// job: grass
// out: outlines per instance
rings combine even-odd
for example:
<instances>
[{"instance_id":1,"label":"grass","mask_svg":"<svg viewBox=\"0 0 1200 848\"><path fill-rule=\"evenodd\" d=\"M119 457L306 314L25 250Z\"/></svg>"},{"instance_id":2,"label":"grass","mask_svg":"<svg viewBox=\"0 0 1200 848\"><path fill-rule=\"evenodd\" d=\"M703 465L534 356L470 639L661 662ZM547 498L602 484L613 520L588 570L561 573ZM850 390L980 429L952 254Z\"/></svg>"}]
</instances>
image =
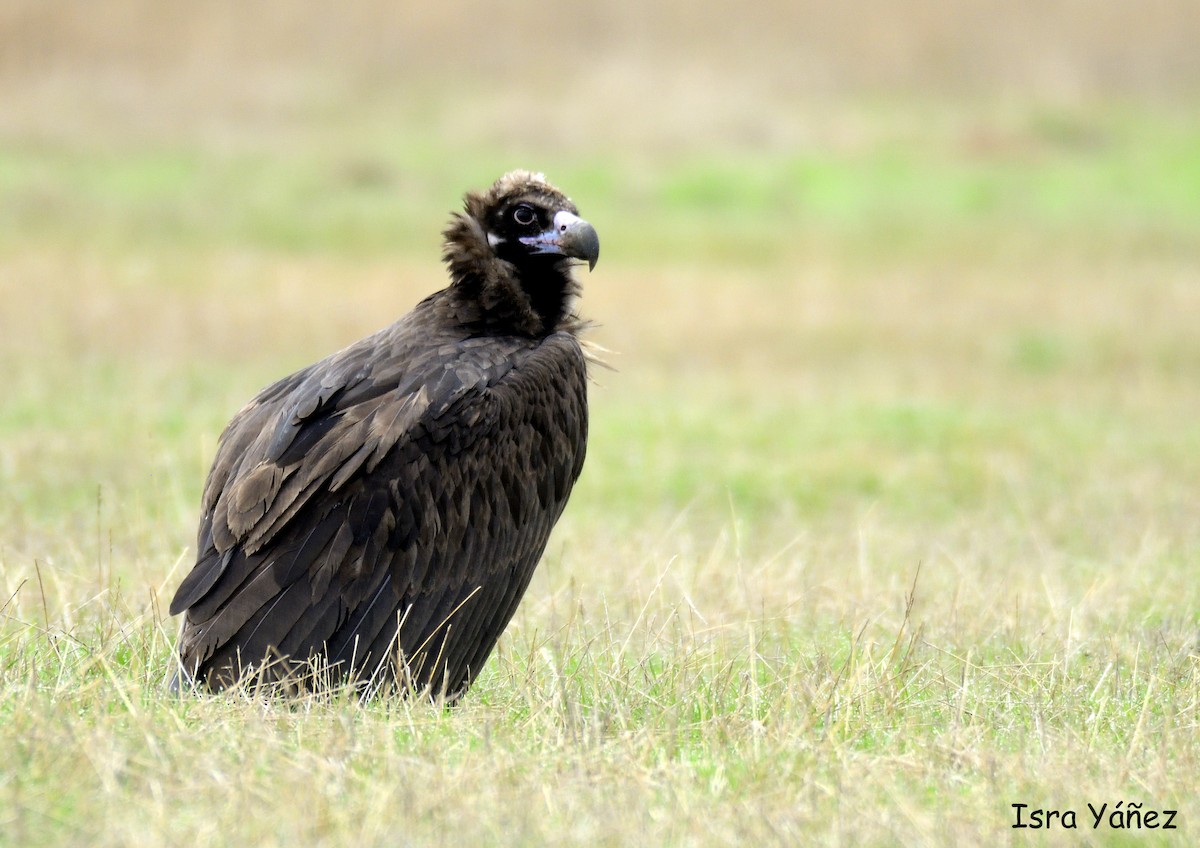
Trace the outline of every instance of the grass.
<instances>
[{"instance_id":1,"label":"grass","mask_svg":"<svg viewBox=\"0 0 1200 848\"><path fill-rule=\"evenodd\" d=\"M1099 844L1183 842L1194 832L1200 771L1196 482L1200 477L1200 279L1200 126L1190 111L1107 103L1062 110L857 101L836 115L848 138L796 149L564 150L455 135L461 116L415 111L338 123L338 144L314 127L222 144L205 137L8 134L0 139L0 352L0 750L0 845L265 844L580 844L1025 844L1072 836ZM475 689L455 710L385 698L360 703L344 692L286 704L239 696L174 699L163 690L175 629L162 607L190 563L199 491L223 423L258 386L385 323L441 283L437 232L458 194L518 162L533 162L570 191L604 237L605 259L585 281L585 307L617 370L597 372L588 467L521 609ZM1179 810L1177 832L1091 830L1087 803ZM1078 812L1078 832L1014 830L1014 803Z\"/></svg>"},{"instance_id":2,"label":"grass","mask_svg":"<svg viewBox=\"0 0 1200 848\"><path fill-rule=\"evenodd\" d=\"M378 125L350 126L336 145L321 137L293 141L280 151L275 136L215 152L202 140L82 146L73 140L24 139L8 144L0 168L0 212L4 243L57 242L65 232L86 233L88 244L120 251L141 247L211 250L244 247L303 254L316 252L351 257L421 252L436 240L442 221L427 210L456 206L464 183L478 184L530 157L579 196L590 196L595 216L613 233L613 257L632 263L669 256L702 265L771 267L794 257L797 244L828 247L831 241L856 254L869 246L869 259L927 252L929 229L951 227L945 242L986 250L998 235L1080 240L1095 248L1108 236L1138 240L1115 248L1153 250L1190 240L1200 211L1200 167L1194 153L1196 120L1170 112L1079 106L1051 122L1036 108L1018 118L971 112L951 126L913 131L896 128L887 110L862 108L870 140L800 151L709 151L632 154L615 162L609 150L564 156L522 145L500 145L496 151L444 135L448 118L413 128L414 115L403 112Z\"/></svg>"}]
</instances>

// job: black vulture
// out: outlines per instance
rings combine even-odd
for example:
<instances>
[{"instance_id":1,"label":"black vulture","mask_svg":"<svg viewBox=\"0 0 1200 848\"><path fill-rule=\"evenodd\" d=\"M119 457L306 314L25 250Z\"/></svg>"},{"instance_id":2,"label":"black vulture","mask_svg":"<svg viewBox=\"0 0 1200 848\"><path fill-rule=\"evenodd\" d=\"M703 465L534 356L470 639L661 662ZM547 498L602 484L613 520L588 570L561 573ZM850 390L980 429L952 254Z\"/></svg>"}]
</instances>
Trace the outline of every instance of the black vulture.
<instances>
[{"instance_id":1,"label":"black vulture","mask_svg":"<svg viewBox=\"0 0 1200 848\"><path fill-rule=\"evenodd\" d=\"M583 465L587 434L586 358L578 336L584 325L572 306L579 292L571 266L598 260L598 236L569 199L539 174L513 170L484 192L470 193L443 233L450 286L426 298L401 320L261 390L226 426L204 490L195 564L169 605L172 615L183 613L176 684L219 690L237 682L300 691L348 681L364 689L392 683L436 697L456 698L472 683L516 609Z\"/></svg>"}]
</instances>

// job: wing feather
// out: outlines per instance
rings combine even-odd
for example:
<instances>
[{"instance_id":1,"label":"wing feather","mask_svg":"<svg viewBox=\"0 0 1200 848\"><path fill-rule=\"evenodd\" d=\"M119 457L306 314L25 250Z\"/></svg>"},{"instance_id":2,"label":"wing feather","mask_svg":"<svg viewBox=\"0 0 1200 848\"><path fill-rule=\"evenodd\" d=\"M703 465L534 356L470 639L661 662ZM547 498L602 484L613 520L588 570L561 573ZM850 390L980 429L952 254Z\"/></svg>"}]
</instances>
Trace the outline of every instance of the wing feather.
<instances>
[{"instance_id":1,"label":"wing feather","mask_svg":"<svg viewBox=\"0 0 1200 848\"><path fill-rule=\"evenodd\" d=\"M205 492L198 563L173 600L172 612L188 610L180 645L185 667L217 682L237 677L234 665L276 654L303 659L320 653L367 673L396 652L419 662L418 684L457 690L477 673L521 596L581 465L586 435L586 385L583 356L574 337L564 332L540 341L496 336L444 342L423 337L401 323L266 389L236 416L223 436Z\"/></svg>"}]
</instances>

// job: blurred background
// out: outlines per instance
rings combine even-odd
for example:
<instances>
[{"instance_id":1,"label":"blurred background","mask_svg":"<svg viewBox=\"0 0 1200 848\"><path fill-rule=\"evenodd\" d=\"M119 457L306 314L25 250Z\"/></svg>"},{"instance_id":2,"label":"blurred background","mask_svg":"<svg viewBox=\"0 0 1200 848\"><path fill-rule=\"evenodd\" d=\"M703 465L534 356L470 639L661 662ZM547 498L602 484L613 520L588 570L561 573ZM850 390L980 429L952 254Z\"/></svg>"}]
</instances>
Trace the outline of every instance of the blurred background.
<instances>
[{"instance_id":1,"label":"blurred background","mask_svg":"<svg viewBox=\"0 0 1200 848\"><path fill-rule=\"evenodd\" d=\"M552 10L457 2L432 9L421 3L311 3L302 10L280 0L258 0L254 3L108 0L98 9L71 3L5 0L2 22L5 129L16 137L66 138L101 134L146 141L182 138L210 143L284 128L310 134L327 121L362 121L368 113L405 114L467 139L593 152L618 143L646 151L706 150L722 145L792 149L829 138L808 110L858 96L1029 100L1048 106L1076 106L1101 97L1161 102L1195 96L1200 65L1194 41L1200 14L1188 0L1098 3L1079 0L949 3L932 0L779 3L667 2L557 3Z\"/></svg>"},{"instance_id":2,"label":"blurred background","mask_svg":"<svg viewBox=\"0 0 1200 848\"><path fill-rule=\"evenodd\" d=\"M172 587L187 563L201 485L223 424L258 387L389 322L445 280L438 261L441 227L464 193L517 166L541 170L571 194L602 235L603 255L581 304L616 370L597 372L590 462L561 532L554 586L565 586L577 569L602 589L674 561L680 586L722 602L731 562L746 568L746 598L789 608L831 597L836 618L883 587L895 601L918 561L941 562L948 592L962 581L984 601L1025 565L1086 575L1153 546L1195 562L1196 528L1183 520L1200 474L1200 341L1200 6L1191 0L1005 2L633 2L528 4L128 0L88 3L0 0L0 361L5 389L0 406L0 552L11 575L40 560L69 573L94 568ZM595 566L619 539L619 562Z\"/></svg>"}]
</instances>

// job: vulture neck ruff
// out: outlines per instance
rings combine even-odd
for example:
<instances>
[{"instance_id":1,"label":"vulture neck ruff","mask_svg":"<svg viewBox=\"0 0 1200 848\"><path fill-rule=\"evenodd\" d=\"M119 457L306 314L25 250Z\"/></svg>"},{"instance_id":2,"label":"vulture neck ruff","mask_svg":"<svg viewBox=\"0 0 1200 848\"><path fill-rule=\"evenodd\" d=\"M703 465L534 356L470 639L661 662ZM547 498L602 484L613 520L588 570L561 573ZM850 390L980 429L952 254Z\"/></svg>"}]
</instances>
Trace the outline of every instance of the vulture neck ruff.
<instances>
[{"instance_id":1,"label":"vulture neck ruff","mask_svg":"<svg viewBox=\"0 0 1200 848\"><path fill-rule=\"evenodd\" d=\"M465 212L455 214L443 234L445 239L443 258L449 270L452 286L447 290L453 315L460 323L476 332L522 335L538 338L563 330L574 332L580 323L573 310L580 287L571 274L572 259L562 256L527 256L520 264L501 258L483 223L495 199L470 193L465 199Z\"/></svg>"}]
</instances>

